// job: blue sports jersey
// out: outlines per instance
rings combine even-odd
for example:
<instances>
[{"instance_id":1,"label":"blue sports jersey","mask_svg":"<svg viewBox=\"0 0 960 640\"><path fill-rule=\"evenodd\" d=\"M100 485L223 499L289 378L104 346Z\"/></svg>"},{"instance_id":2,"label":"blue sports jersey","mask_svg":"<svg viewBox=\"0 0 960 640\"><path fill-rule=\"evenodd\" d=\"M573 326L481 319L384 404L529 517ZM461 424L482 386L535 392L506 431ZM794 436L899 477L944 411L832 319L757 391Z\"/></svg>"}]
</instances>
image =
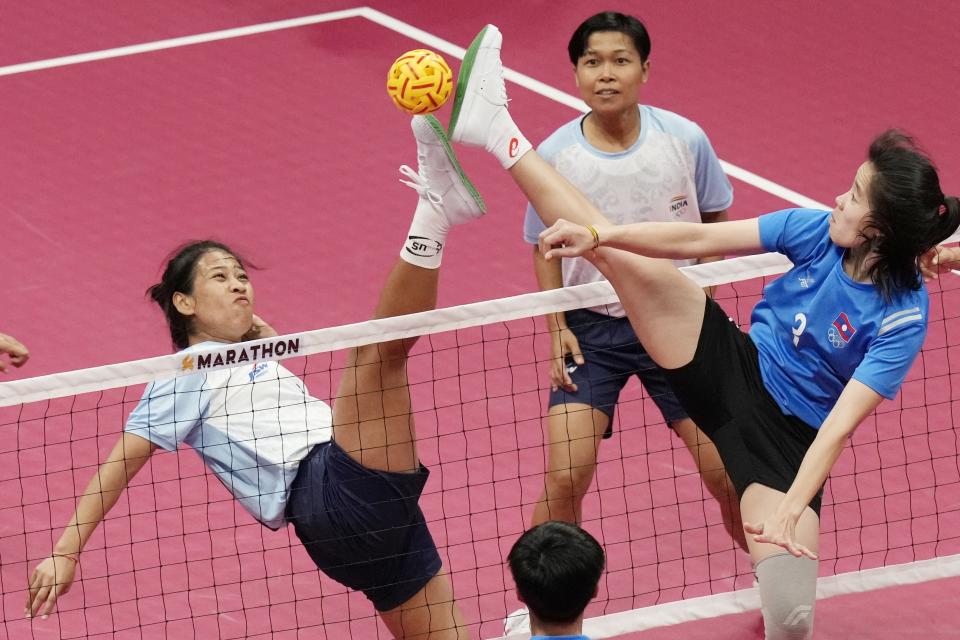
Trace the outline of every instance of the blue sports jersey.
<instances>
[{"instance_id":1,"label":"blue sports jersey","mask_svg":"<svg viewBox=\"0 0 960 640\"><path fill-rule=\"evenodd\" d=\"M929 301L926 288L900 292L888 303L873 284L855 282L844 272L842 261L845 249L834 244L829 237L831 212L799 209L788 209L759 217L760 238L765 249L785 254L794 264L793 268L765 288L763 300L757 304L752 314L750 335L758 348L761 372L765 386L785 413L796 416L816 429L820 427L849 380L854 378L889 400L895 396L923 343L926 332Z\"/></svg>"}]
</instances>

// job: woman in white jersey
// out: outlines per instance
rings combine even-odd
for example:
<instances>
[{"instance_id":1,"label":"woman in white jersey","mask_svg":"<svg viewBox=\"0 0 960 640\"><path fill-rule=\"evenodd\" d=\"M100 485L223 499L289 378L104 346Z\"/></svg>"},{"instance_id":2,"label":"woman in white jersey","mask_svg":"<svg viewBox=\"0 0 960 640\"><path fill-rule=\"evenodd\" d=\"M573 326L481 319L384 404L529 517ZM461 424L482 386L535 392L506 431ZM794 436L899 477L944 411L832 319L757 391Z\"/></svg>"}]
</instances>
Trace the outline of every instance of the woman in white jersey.
<instances>
[{"instance_id":1,"label":"woman in white jersey","mask_svg":"<svg viewBox=\"0 0 960 640\"><path fill-rule=\"evenodd\" d=\"M158 447L173 451L182 443L190 445L247 510L264 525L276 530L290 522L317 566L340 583L365 593L392 634L399 638L467 638L463 618L453 600L452 588L417 502L429 472L419 463L406 374L406 360L413 339L369 345L353 350L342 376L333 410L310 395L300 380L278 363L266 360L152 383L128 419L125 430L80 499L75 514L47 558L32 572L26 606L27 616L50 613L58 597L69 590L85 543L132 479ZM381 293L374 317L379 318L423 311L435 307L441 253L449 226L479 217L484 209L482 200L462 173L436 119L415 117L412 124L418 147L419 171L401 167L407 183L420 195L408 240ZM148 291L165 313L174 344L189 359L240 341L277 335L254 314L254 291L241 259L225 245L209 241L185 245L169 260L161 282Z\"/></svg>"},{"instance_id":2,"label":"woman in white jersey","mask_svg":"<svg viewBox=\"0 0 960 640\"><path fill-rule=\"evenodd\" d=\"M637 102L650 74L651 39L645 25L638 18L615 12L602 12L588 18L574 31L567 46L580 96L591 110L554 131L538 148L538 153L612 220L620 224L645 221L681 221L711 223L725 220L734 192L704 131L697 124L673 112ZM545 315L553 340L548 428L548 457L542 496L534 508L531 526L550 520L581 521L582 501L592 482L601 440L613 436L613 418L622 390L631 378L637 377L661 413L664 423L679 436L693 457L707 490L718 500L725 528L743 549L746 545L735 496L715 447L680 406L663 375L639 343L620 304ZM524 240L534 245L533 260L538 284L542 290L573 286L604 279L588 261L580 258L546 261L537 249L537 236L545 228L534 207L528 205L524 221ZM720 256L677 262L683 264L720 260Z\"/></svg>"},{"instance_id":3,"label":"woman in white jersey","mask_svg":"<svg viewBox=\"0 0 960 640\"><path fill-rule=\"evenodd\" d=\"M531 149L508 113L499 54L501 35L488 25L469 48L459 80L450 130L452 140L486 146L502 163L550 227L540 235L540 249L547 259L583 255L612 282L637 334L666 376L684 408L715 443L740 497L745 530L758 577L767 638L807 639L812 633L816 577L820 494L826 477L852 431L885 398L894 398L922 344L926 332L928 300L920 273L920 257L951 235L960 223L960 201L943 194L935 167L906 135L888 130L874 140L848 191L837 197L834 211L791 209L748 220L713 224L649 223L613 226L579 192ZM665 259L777 250L793 260L794 268L765 288L765 297L754 310L750 335L741 332L714 301Z\"/></svg>"}]
</instances>

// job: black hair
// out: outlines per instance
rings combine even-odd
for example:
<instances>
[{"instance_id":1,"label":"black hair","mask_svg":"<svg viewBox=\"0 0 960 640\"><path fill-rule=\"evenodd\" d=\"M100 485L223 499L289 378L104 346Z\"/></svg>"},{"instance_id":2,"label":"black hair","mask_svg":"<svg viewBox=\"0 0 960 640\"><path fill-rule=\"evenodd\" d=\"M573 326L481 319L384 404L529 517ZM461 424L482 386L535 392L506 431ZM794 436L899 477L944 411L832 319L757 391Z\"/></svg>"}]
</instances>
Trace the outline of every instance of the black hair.
<instances>
[{"instance_id":1,"label":"black hair","mask_svg":"<svg viewBox=\"0 0 960 640\"><path fill-rule=\"evenodd\" d=\"M597 591L597 587L605 565L605 556L602 547L589 533L576 525L559 521L548 521L526 531L514 544L508 556L508 562L520 597L535 617L547 623L568 624L577 620Z\"/></svg>"},{"instance_id":2,"label":"black hair","mask_svg":"<svg viewBox=\"0 0 960 640\"><path fill-rule=\"evenodd\" d=\"M598 32L618 32L630 37L643 63L647 62L651 49L651 41L645 25L637 18L617 12L608 11L599 13L587 19L575 30L568 44L568 53L572 63L575 67L579 59L586 51L591 34Z\"/></svg>"},{"instance_id":3,"label":"black hair","mask_svg":"<svg viewBox=\"0 0 960 640\"><path fill-rule=\"evenodd\" d=\"M910 136L900 131L891 129L882 133L873 140L868 153L868 159L875 172L866 189L870 210L866 227L876 232L871 247L879 257L869 268L870 279L889 301L898 290L918 290L922 284L920 273L920 257L927 251L949 237L960 226L960 203L957 198L943 195L936 166Z\"/></svg>"},{"instance_id":4,"label":"black hair","mask_svg":"<svg viewBox=\"0 0 960 640\"><path fill-rule=\"evenodd\" d=\"M174 346L180 350L189 346L189 338L192 331L192 319L181 314L173 303L173 297L176 292L188 295L192 295L197 264L205 254L211 251L221 251L235 257L243 268L244 262L238 254L222 243L210 240L189 242L177 248L169 255L160 282L148 288L146 293L164 312Z\"/></svg>"}]
</instances>

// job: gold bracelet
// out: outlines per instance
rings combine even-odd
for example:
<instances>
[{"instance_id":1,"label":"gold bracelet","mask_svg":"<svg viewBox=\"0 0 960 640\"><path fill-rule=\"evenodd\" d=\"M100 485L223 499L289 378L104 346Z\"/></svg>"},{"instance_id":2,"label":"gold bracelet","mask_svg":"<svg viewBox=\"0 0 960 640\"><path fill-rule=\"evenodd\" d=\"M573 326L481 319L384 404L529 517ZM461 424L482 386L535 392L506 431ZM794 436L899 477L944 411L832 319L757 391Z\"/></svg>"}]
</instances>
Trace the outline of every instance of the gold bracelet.
<instances>
[{"instance_id":1,"label":"gold bracelet","mask_svg":"<svg viewBox=\"0 0 960 640\"><path fill-rule=\"evenodd\" d=\"M594 242L592 249L596 250L600 246L600 242L599 233L593 225L584 225L591 234L593 238Z\"/></svg>"}]
</instances>

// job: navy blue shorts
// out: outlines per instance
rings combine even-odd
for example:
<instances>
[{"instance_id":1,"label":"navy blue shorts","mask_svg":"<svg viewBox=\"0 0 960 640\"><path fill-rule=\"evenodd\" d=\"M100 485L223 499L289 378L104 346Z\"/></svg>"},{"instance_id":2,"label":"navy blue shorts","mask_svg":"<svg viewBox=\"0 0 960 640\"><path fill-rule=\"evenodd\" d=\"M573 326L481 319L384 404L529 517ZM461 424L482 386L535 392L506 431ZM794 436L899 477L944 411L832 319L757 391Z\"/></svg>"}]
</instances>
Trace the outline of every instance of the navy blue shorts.
<instances>
[{"instance_id":1,"label":"navy blue shorts","mask_svg":"<svg viewBox=\"0 0 960 640\"><path fill-rule=\"evenodd\" d=\"M337 582L364 593L378 611L388 611L406 602L424 587L441 569L442 562L418 503L429 474L428 468L421 466L417 472L397 473L368 469L349 456L339 445L332 441L315 446L301 462L289 495L286 516L317 567Z\"/></svg>"},{"instance_id":2,"label":"navy blue shorts","mask_svg":"<svg viewBox=\"0 0 960 640\"><path fill-rule=\"evenodd\" d=\"M567 370L572 380L577 386L577 392L569 392L560 388L550 393L549 406L573 403L585 404L604 412L611 421L604 438L612 436L613 417L620 393L631 376L636 375L659 409L667 424L686 418L687 414L675 396L659 366L655 364L640 343L627 318L616 318L592 311L581 309L566 312L567 325L578 339L581 352L585 361L584 365L576 365L569 356L566 361Z\"/></svg>"},{"instance_id":3,"label":"navy blue shorts","mask_svg":"<svg viewBox=\"0 0 960 640\"><path fill-rule=\"evenodd\" d=\"M752 339L738 328L716 302L708 298L696 352L691 362L677 369L665 370L666 377L692 418L716 446L729 476L740 497L752 482L786 493L795 479L804 456L817 434L817 430L796 417L784 413L763 384L758 351ZM809 506L819 515L822 495L822 486Z\"/></svg>"}]
</instances>

